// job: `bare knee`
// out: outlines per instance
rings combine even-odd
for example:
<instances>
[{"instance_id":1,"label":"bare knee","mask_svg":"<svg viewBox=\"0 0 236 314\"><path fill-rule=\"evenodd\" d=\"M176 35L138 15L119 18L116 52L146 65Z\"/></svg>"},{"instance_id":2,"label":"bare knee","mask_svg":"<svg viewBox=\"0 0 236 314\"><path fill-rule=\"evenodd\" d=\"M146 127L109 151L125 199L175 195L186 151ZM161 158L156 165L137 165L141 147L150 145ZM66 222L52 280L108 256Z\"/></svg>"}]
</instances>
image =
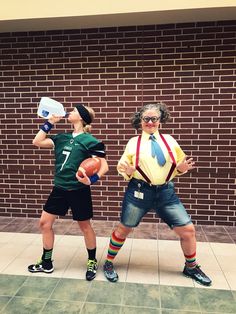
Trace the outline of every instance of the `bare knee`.
<instances>
[{"instance_id":1,"label":"bare knee","mask_svg":"<svg viewBox=\"0 0 236 314\"><path fill-rule=\"evenodd\" d=\"M54 224L50 221L46 221L48 220L41 219L39 222L39 229L43 232L47 232L52 230L52 225Z\"/></svg>"},{"instance_id":2,"label":"bare knee","mask_svg":"<svg viewBox=\"0 0 236 314\"><path fill-rule=\"evenodd\" d=\"M175 227L174 230L177 234L178 236L179 234L180 239L185 240L187 240L192 239L196 237L195 229L193 224L191 224L186 226L180 227Z\"/></svg>"},{"instance_id":3,"label":"bare knee","mask_svg":"<svg viewBox=\"0 0 236 314\"><path fill-rule=\"evenodd\" d=\"M78 222L81 232L84 234L88 234L92 232L93 232L93 231L90 221L80 221Z\"/></svg>"},{"instance_id":4,"label":"bare knee","mask_svg":"<svg viewBox=\"0 0 236 314\"><path fill-rule=\"evenodd\" d=\"M125 239L132 230L132 228L124 226L125 225L119 224L114 231L116 236L121 239Z\"/></svg>"}]
</instances>

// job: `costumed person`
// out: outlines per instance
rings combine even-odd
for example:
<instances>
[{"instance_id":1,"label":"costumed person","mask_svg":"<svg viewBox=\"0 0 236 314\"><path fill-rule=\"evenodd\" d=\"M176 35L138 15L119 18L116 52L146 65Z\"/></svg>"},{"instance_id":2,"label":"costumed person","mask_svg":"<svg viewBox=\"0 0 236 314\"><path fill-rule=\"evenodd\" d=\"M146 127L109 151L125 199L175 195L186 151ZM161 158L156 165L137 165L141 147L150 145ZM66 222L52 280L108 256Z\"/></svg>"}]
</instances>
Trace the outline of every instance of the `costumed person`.
<instances>
[{"instance_id":1,"label":"costumed person","mask_svg":"<svg viewBox=\"0 0 236 314\"><path fill-rule=\"evenodd\" d=\"M53 224L58 216L65 216L70 208L72 212L73 220L78 222L78 226L81 230L83 234L88 255L86 274L86 279L89 281L95 279L97 267L96 252L96 237L90 221L93 216L93 209L90 185L96 183L108 170L108 165L105 156L105 148L103 143L90 134L91 128L91 124L95 115L93 109L78 103L69 114L67 118L68 122L72 124L74 128L73 132L48 136L48 132L53 128L54 124L60 121L62 117L53 115L40 128L33 141L33 145L42 148L54 149L55 157L54 187L45 204L42 212L39 224L42 233L43 251L41 258L37 263L28 266L28 270L33 273L39 272L50 273L54 272L52 257L54 242L54 237ZM82 161L93 156L99 157L101 161L100 171L89 178L84 172L83 177L79 177L77 173L78 168Z\"/></svg>"},{"instance_id":2,"label":"costumed person","mask_svg":"<svg viewBox=\"0 0 236 314\"><path fill-rule=\"evenodd\" d=\"M196 239L194 226L188 213L175 192L173 180L175 176L183 175L194 168L194 163L193 158L188 158L176 141L171 135L162 135L159 131L160 124L168 121L170 115L165 103L145 104L141 109L132 116L131 121L133 127L137 130L141 128L142 132L140 136L132 137L128 142L117 167L118 172L129 182L123 199L121 217L120 222L111 235L106 260L103 268L105 277L112 282L118 281L118 275L114 267L113 261L133 228L137 227L145 214L153 209L162 220L179 236L182 250L185 258L185 263L183 271L184 275L193 279L199 283L206 286L211 285L211 280L201 269L196 260Z\"/></svg>"}]
</instances>

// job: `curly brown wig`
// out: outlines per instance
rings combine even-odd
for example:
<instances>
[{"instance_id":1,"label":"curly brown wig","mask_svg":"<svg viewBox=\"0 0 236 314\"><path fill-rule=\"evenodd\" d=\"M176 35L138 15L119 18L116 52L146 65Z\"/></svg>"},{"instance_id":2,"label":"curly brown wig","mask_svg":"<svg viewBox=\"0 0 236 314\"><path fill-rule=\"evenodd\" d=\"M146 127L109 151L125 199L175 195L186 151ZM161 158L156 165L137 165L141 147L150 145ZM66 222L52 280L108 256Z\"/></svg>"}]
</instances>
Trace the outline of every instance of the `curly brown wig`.
<instances>
[{"instance_id":1,"label":"curly brown wig","mask_svg":"<svg viewBox=\"0 0 236 314\"><path fill-rule=\"evenodd\" d=\"M155 110L159 113L160 113L161 119L160 117L160 122L163 123L167 122L170 118L170 114L168 109L165 103L164 103L158 102L160 103L152 103L144 105L139 111L134 113L131 117L130 120L133 127L137 130L141 127L141 120L145 111L154 109Z\"/></svg>"}]
</instances>

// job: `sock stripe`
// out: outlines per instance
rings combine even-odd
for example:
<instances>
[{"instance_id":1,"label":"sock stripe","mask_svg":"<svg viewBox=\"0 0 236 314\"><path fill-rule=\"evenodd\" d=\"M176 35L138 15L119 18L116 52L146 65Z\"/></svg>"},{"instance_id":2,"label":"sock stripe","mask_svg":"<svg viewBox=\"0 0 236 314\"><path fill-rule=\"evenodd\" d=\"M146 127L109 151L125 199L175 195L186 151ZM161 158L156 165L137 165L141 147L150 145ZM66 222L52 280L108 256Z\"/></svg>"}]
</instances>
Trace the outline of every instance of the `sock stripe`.
<instances>
[{"instance_id":1,"label":"sock stripe","mask_svg":"<svg viewBox=\"0 0 236 314\"><path fill-rule=\"evenodd\" d=\"M188 259L195 258L196 256L196 252L190 255L185 255L185 258Z\"/></svg>"},{"instance_id":2,"label":"sock stripe","mask_svg":"<svg viewBox=\"0 0 236 314\"><path fill-rule=\"evenodd\" d=\"M109 246L109 254L113 254L112 255L116 254L119 250L117 249L111 249Z\"/></svg>"},{"instance_id":3,"label":"sock stripe","mask_svg":"<svg viewBox=\"0 0 236 314\"><path fill-rule=\"evenodd\" d=\"M112 256L110 257L115 257L117 255L118 251L113 251L113 252L109 250L108 251L107 255Z\"/></svg>"},{"instance_id":4,"label":"sock stripe","mask_svg":"<svg viewBox=\"0 0 236 314\"><path fill-rule=\"evenodd\" d=\"M119 248L122 247L122 246L124 242L121 244L117 245L111 241L110 244L110 248L116 250L119 246Z\"/></svg>"},{"instance_id":5,"label":"sock stripe","mask_svg":"<svg viewBox=\"0 0 236 314\"><path fill-rule=\"evenodd\" d=\"M123 245L124 241L122 242L115 242L112 240L111 239L111 244L116 247L121 247Z\"/></svg>"}]
</instances>

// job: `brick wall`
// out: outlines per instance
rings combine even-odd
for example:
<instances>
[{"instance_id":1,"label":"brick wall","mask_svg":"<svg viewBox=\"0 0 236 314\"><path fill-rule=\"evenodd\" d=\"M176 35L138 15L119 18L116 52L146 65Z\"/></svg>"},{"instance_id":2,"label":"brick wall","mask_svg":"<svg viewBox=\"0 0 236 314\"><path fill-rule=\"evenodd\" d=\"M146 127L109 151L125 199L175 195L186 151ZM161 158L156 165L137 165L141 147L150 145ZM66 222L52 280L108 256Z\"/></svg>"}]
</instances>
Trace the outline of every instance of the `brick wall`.
<instances>
[{"instance_id":1,"label":"brick wall","mask_svg":"<svg viewBox=\"0 0 236 314\"><path fill-rule=\"evenodd\" d=\"M126 184L122 178L117 175L116 165L129 138L135 134L129 123L129 115L144 103L158 101L164 101L170 107L173 120L165 125L163 131L172 134L189 156L193 156L199 168L175 181L178 193L195 222L199 224L236 225L235 180L236 132L235 128L236 92L235 80L236 34L236 21L218 22L105 28L97 29L9 33L0 33L0 113L1 121L0 164L1 168L0 187L1 198L0 207L0 216L25 217L39 217L42 207L52 186L53 164L53 156L50 151L33 147L32 140L43 120L36 117L37 108L40 98L44 96L51 97L63 103L68 111L77 102L88 104L96 110L96 119L93 125L93 134L105 142L107 149L107 158L110 168L109 174L93 188L95 219L108 220L117 220L120 212L120 205ZM69 126L63 121L52 132L71 130ZM159 221L151 212L145 217L145 221Z\"/></svg>"}]
</instances>

